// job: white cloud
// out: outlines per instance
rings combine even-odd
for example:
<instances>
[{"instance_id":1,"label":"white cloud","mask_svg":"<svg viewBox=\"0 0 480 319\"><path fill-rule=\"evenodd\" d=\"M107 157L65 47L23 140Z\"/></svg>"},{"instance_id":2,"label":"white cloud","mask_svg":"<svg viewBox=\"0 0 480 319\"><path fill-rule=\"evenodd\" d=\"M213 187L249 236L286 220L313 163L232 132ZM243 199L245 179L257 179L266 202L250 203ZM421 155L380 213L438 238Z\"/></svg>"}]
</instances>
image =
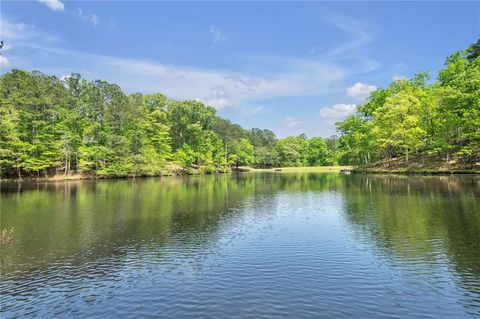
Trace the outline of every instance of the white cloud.
<instances>
[{"instance_id":1,"label":"white cloud","mask_svg":"<svg viewBox=\"0 0 480 319\"><path fill-rule=\"evenodd\" d=\"M371 31L371 27L364 22L345 16L339 15L333 12L325 11L325 20L350 35L351 40L343 43L327 53L325 55L334 56L341 56L354 54L356 50L374 41L374 37Z\"/></svg>"},{"instance_id":2,"label":"white cloud","mask_svg":"<svg viewBox=\"0 0 480 319\"><path fill-rule=\"evenodd\" d=\"M87 12L83 11L81 8L77 8L74 12L75 15L82 19L90 22L94 25L96 26L98 22L98 18L95 13Z\"/></svg>"},{"instance_id":3,"label":"white cloud","mask_svg":"<svg viewBox=\"0 0 480 319\"><path fill-rule=\"evenodd\" d=\"M336 104L329 107L324 107L320 109L319 113L321 118L329 119L338 120L346 118L349 115L354 113L356 109L356 105L354 104Z\"/></svg>"},{"instance_id":4,"label":"white cloud","mask_svg":"<svg viewBox=\"0 0 480 319\"><path fill-rule=\"evenodd\" d=\"M9 50L14 47L17 48L27 46L29 47L40 46L44 47L49 46L53 43L58 42L58 37L55 36L49 33L46 33L36 29L34 25L30 25L23 23L18 23L7 20L3 15L0 20L0 27L2 38Z\"/></svg>"},{"instance_id":5,"label":"white cloud","mask_svg":"<svg viewBox=\"0 0 480 319\"><path fill-rule=\"evenodd\" d=\"M6 67L10 66L10 61L5 57L1 55L0 56L0 67Z\"/></svg>"},{"instance_id":6,"label":"white cloud","mask_svg":"<svg viewBox=\"0 0 480 319\"><path fill-rule=\"evenodd\" d=\"M373 85L370 85L359 82L348 88L347 89L347 96L355 98L359 100L363 100L367 98L370 94L372 91L376 90L377 87Z\"/></svg>"},{"instance_id":7,"label":"white cloud","mask_svg":"<svg viewBox=\"0 0 480 319\"><path fill-rule=\"evenodd\" d=\"M64 6L64 5L61 1L57 0L39 0L37 1L45 5L51 9L55 11L65 11Z\"/></svg>"},{"instance_id":8,"label":"white cloud","mask_svg":"<svg viewBox=\"0 0 480 319\"><path fill-rule=\"evenodd\" d=\"M211 32L212 38L212 46L225 39L225 38L220 29L212 25L211 25L209 29L210 34Z\"/></svg>"},{"instance_id":9,"label":"white cloud","mask_svg":"<svg viewBox=\"0 0 480 319\"><path fill-rule=\"evenodd\" d=\"M214 45L221 41L225 39L225 38L220 30L220 29L213 25L211 25L209 30L211 35L212 35L212 45Z\"/></svg>"},{"instance_id":10,"label":"white cloud","mask_svg":"<svg viewBox=\"0 0 480 319\"><path fill-rule=\"evenodd\" d=\"M8 22L4 19L3 19L1 20L0 21L0 26L2 33L2 38L17 39L24 38L24 34L27 29L30 28L34 28L22 23L12 23Z\"/></svg>"},{"instance_id":11,"label":"white cloud","mask_svg":"<svg viewBox=\"0 0 480 319\"><path fill-rule=\"evenodd\" d=\"M215 87L211 89L211 92L208 98L204 101L203 102L207 105L213 106L217 109L219 110L229 106L231 103L229 100L229 93L222 87Z\"/></svg>"},{"instance_id":12,"label":"white cloud","mask_svg":"<svg viewBox=\"0 0 480 319\"><path fill-rule=\"evenodd\" d=\"M211 25L209 30L211 35L212 35L212 48L216 44L226 39L226 38L222 31L217 27L213 25Z\"/></svg>"},{"instance_id":13,"label":"white cloud","mask_svg":"<svg viewBox=\"0 0 480 319\"><path fill-rule=\"evenodd\" d=\"M355 113L356 109L356 105L352 104L345 104L336 104L329 107L324 107L320 109L319 114L320 118L321 118L320 122L320 126L324 133L329 132L329 134L335 134L336 130L335 123L343 120L351 114Z\"/></svg>"},{"instance_id":14,"label":"white cloud","mask_svg":"<svg viewBox=\"0 0 480 319\"><path fill-rule=\"evenodd\" d=\"M294 128L298 127L301 123L302 122L297 119L292 117L287 116L285 117L284 118L283 123L289 128Z\"/></svg>"},{"instance_id":15,"label":"white cloud","mask_svg":"<svg viewBox=\"0 0 480 319\"><path fill-rule=\"evenodd\" d=\"M220 109L244 103L256 99L271 98L283 96L298 96L306 94L314 94L318 95L329 93L338 86L345 74L341 67L311 62L293 60L283 61L281 66L289 71L263 75L257 75L219 70L204 69L185 66L163 64L145 61L104 56L80 54L72 54L71 65L81 65L88 70L86 76L102 78L120 84L126 91L153 92L161 92L174 98L185 99L199 99L205 103Z\"/></svg>"},{"instance_id":16,"label":"white cloud","mask_svg":"<svg viewBox=\"0 0 480 319\"><path fill-rule=\"evenodd\" d=\"M407 80L408 78L406 76L400 75L394 75L392 79L393 79L393 81L403 80Z\"/></svg>"}]
</instances>

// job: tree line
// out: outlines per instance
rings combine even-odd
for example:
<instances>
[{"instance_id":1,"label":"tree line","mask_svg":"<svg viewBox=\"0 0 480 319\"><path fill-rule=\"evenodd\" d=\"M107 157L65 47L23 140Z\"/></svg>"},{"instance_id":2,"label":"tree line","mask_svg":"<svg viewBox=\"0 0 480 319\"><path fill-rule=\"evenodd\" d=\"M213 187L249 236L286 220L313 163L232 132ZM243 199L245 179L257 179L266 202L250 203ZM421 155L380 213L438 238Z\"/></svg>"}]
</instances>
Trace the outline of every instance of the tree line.
<instances>
[{"instance_id":1,"label":"tree line","mask_svg":"<svg viewBox=\"0 0 480 319\"><path fill-rule=\"evenodd\" d=\"M13 70L0 77L0 175L10 177L82 174L94 176L151 176L175 173L205 173L222 172L241 165L251 165L259 167L325 165L336 164L339 144L338 138L334 137L327 139L316 137L309 139L304 135L278 139L272 131L256 128L247 130L218 116L215 109L198 101L180 101L168 98L161 94L125 94L119 86L100 80L88 81L76 73L61 79L34 71Z\"/></svg>"},{"instance_id":2,"label":"tree line","mask_svg":"<svg viewBox=\"0 0 480 319\"><path fill-rule=\"evenodd\" d=\"M0 177L10 177L81 174L95 176L151 176L176 173L205 173L224 172L242 165L258 167L343 165L361 165L401 157L408 161L415 154L440 154L448 160L452 155L467 163L480 157L480 40L463 51L456 52L446 59L445 67L433 83L428 83L429 77L426 72L420 72L411 79L393 81L388 88L380 88L373 92L365 103L358 105L355 113L336 125L340 135L326 138L301 135L278 139L271 130L256 128L247 130L218 116L215 109L198 101L179 101L160 94L125 94L119 86L100 80L88 81L76 73L61 79L35 71L12 70L0 77Z\"/></svg>"},{"instance_id":3,"label":"tree line","mask_svg":"<svg viewBox=\"0 0 480 319\"><path fill-rule=\"evenodd\" d=\"M441 155L447 162L454 156L466 164L480 159L480 39L466 50L457 52L447 58L444 67L439 73L437 79L432 83L428 84L429 76L427 72L419 72L412 79L398 80L391 83L389 87L378 89L372 93L365 103L357 106L356 112L345 120L336 124L341 136L340 142L343 156L352 164L361 165L402 157L408 162L414 154L418 157L424 155Z\"/></svg>"}]
</instances>

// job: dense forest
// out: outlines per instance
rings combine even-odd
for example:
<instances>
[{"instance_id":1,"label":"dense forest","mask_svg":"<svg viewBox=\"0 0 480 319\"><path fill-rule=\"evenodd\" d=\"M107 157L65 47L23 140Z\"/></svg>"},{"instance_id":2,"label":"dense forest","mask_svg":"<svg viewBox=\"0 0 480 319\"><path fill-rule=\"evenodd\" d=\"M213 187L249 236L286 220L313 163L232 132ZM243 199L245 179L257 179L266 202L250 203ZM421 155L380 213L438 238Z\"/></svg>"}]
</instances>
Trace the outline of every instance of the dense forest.
<instances>
[{"instance_id":1,"label":"dense forest","mask_svg":"<svg viewBox=\"0 0 480 319\"><path fill-rule=\"evenodd\" d=\"M247 130L218 116L214 108L197 101L178 101L159 94L144 95L137 93L127 95L116 85L101 80L87 81L77 74L61 79L35 71L31 72L13 70L0 78L0 162L2 176L12 177L80 174L94 176L150 176L177 173L208 173L229 171L232 166L249 165L264 167L281 166L301 166L335 164L339 140L335 137L325 139L317 137L309 139L304 135L279 139L269 130L256 128Z\"/></svg>"},{"instance_id":2,"label":"dense forest","mask_svg":"<svg viewBox=\"0 0 480 319\"><path fill-rule=\"evenodd\" d=\"M357 106L356 113L345 120L337 124L337 129L341 134L341 148L347 162L358 165L367 165L380 161L389 162L396 158L402 158L407 164L412 157L417 161L422 161L424 157L440 156L447 162L454 157L460 162L461 166L468 167L480 158L480 39L466 50L457 52L446 59L445 65L434 82L429 84L429 75L425 72L420 72L410 80L396 80L387 88L380 88L373 92L365 103Z\"/></svg>"},{"instance_id":3,"label":"dense forest","mask_svg":"<svg viewBox=\"0 0 480 319\"><path fill-rule=\"evenodd\" d=\"M421 72L411 79L394 81L388 88L380 88L373 92L366 102L357 106L357 113L336 124L341 136L328 138L300 136L277 139L272 131L255 128L247 130L218 116L214 108L197 101L178 101L159 94L125 94L119 86L100 80L88 81L76 73L61 79L34 71L13 70L0 77L0 173L2 177L12 177L80 174L90 176L151 176L176 173L205 173L224 172L242 165L259 167L296 166L315 166L345 164L361 165L401 157L408 161L411 156L421 154L435 154L459 157L467 164L480 155L480 40L465 51L458 52L447 58L445 67L434 82L429 84L428 73Z\"/></svg>"}]
</instances>

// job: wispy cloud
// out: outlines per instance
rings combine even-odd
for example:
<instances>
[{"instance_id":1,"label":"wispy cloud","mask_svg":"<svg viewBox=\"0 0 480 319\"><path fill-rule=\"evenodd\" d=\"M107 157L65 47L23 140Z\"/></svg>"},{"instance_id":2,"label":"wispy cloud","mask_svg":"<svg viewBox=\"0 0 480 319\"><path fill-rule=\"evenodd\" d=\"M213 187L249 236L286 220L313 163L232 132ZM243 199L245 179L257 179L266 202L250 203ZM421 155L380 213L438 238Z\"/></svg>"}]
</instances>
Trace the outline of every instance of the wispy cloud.
<instances>
[{"instance_id":1,"label":"wispy cloud","mask_svg":"<svg viewBox=\"0 0 480 319\"><path fill-rule=\"evenodd\" d=\"M255 100L274 98L284 96L323 95L339 89L347 71L342 66L330 63L325 63L308 59L296 59L277 57L262 57L275 66L276 71L257 74L191 67L183 65L164 64L152 61L124 58L73 51L62 49L61 41L50 34L23 23L15 23L2 19L2 29L8 40L22 51L15 52L23 56L24 60L17 59L15 67L40 70L58 75L78 72L90 79L101 78L118 84L128 92L162 92L172 97L182 99L200 99L206 103L220 109L231 106L246 105ZM27 61L32 55L36 57L34 61Z\"/></svg>"},{"instance_id":2,"label":"wispy cloud","mask_svg":"<svg viewBox=\"0 0 480 319\"><path fill-rule=\"evenodd\" d=\"M352 114L356 111L356 104L345 104L341 103L337 104L327 107L322 107L319 111L320 122L316 125L321 127L323 132L329 132L329 134L334 134L336 131L335 123L343 120L347 117Z\"/></svg>"},{"instance_id":3,"label":"wispy cloud","mask_svg":"<svg viewBox=\"0 0 480 319\"><path fill-rule=\"evenodd\" d=\"M340 15L334 12L327 10L322 10L322 16L323 20L345 32L349 40L341 43L332 49L321 55L326 57L337 58L356 57L358 54L358 50L375 40L374 33L372 30L372 26L365 22L346 16Z\"/></svg>"},{"instance_id":4,"label":"wispy cloud","mask_svg":"<svg viewBox=\"0 0 480 319\"><path fill-rule=\"evenodd\" d=\"M214 106L219 110L229 106L231 103L228 98L231 98L230 94L226 91L224 87L220 86L219 87L215 87L211 88L209 97L205 100L202 101L207 105L211 105Z\"/></svg>"},{"instance_id":5,"label":"wispy cloud","mask_svg":"<svg viewBox=\"0 0 480 319\"><path fill-rule=\"evenodd\" d=\"M352 74L366 73L376 70L381 66L380 62L374 60L368 52L369 45L375 41L375 29L373 25L365 21L352 18L348 16L341 15L331 11L323 9L320 15L322 20L342 31L345 36L345 40L341 41L331 48L326 48L323 42L311 48L308 54L325 61L336 61L350 67L349 73Z\"/></svg>"},{"instance_id":6,"label":"wispy cloud","mask_svg":"<svg viewBox=\"0 0 480 319\"><path fill-rule=\"evenodd\" d=\"M9 39L18 39L25 38L26 33L27 29L32 28L33 30L33 27L31 27L24 23L15 23L9 22L5 19L3 17L0 21L0 25L2 32L2 39L8 38Z\"/></svg>"},{"instance_id":7,"label":"wispy cloud","mask_svg":"<svg viewBox=\"0 0 480 319\"><path fill-rule=\"evenodd\" d=\"M302 58L296 59L277 56L257 57L259 64L267 62L273 71L259 73L237 72L221 69L210 69L160 63L154 61L124 58L73 51L63 49L60 40L53 35L34 28L25 24L8 22L2 18L2 32L10 36L12 44L22 50L14 52L21 57L12 62L14 68L37 69L60 76L66 74L77 72L89 79L101 78L118 84L127 92L141 92L145 93L160 92L177 99L199 99L219 109L254 104L260 100L291 96L300 96L311 95L320 96L345 90L343 83L346 77L354 71L338 63L320 59ZM35 61L27 61L31 56L35 56Z\"/></svg>"},{"instance_id":8,"label":"wispy cloud","mask_svg":"<svg viewBox=\"0 0 480 319\"><path fill-rule=\"evenodd\" d=\"M366 84L359 82L347 88L347 95L354 98L359 100L363 100L367 98L370 94L372 91L376 90L377 87L373 85Z\"/></svg>"},{"instance_id":9,"label":"wispy cloud","mask_svg":"<svg viewBox=\"0 0 480 319\"><path fill-rule=\"evenodd\" d=\"M289 71L267 74L261 76L222 70L214 70L175 65L168 65L147 61L101 56L94 56L89 58L89 73L98 74L104 78L111 79L121 85L129 91L158 91L177 98L191 99L197 98L220 109L236 105L253 100L283 96L297 96L307 94L323 94L330 91L343 78L344 73L340 67L302 61L287 61ZM75 55L75 58L86 58L81 56Z\"/></svg>"},{"instance_id":10,"label":"wispy cloud","mask_svg":"<svg viewBox=\"0 0 480 319\"><path fill-rule=\"evenodd\" d=\"M15 22L6 18L4 15L0 20L0 27L2 38L11 49L15 46L16 48L24 44L30 46L38 45L40 46L51 47L53 43L58 42L58 37L49 33L38 30L34 25L30 25L25 23Z\"/></svg>"},{"instance_id":11,"label":"wispy cloud","mask_svg":"<svg viewBox=\"0 0 480 319\"><path fill-rule=\"evenodd\" d=\"M9 67L10 65L10 61L5 57L1 55L0 56L0 67Z\"/></svg>"},{"instance_id":12,"label":"wispy cloud","mask_svg":"<svg viewBox=\"0 0 480 319\"><path fill-rule=\"evenodd\" d=\"M392 78L393 81L403 80L407 80L408 78L406 76L402 75L394 75Z\"/></svg>"},{"instance_id":13,"label":"wispy cloud","mask_svg":"<svg viewBox=\"0 0 480 319\"><path fill-rule=\"evenodd\" d=\"M90 22L94 25L96 26L98 22L98 18L97 15L89 11L85 11L80 8L78 8L73 12L75 13L73 14L82 19Z\"/></svg>"},{"instance_id":14,"label":"wispy cloud","mask_svg":"<svg viewBox=\"0 0 480 319\"><path fill-rule=\"evenodd\" d=\"M334 120L338 120L346 118L349 115L354 113L356 109L356 105L354 104L336 104L329 107L324 107L320 109L319 114L321 118Z\"/></svg>"},{"instance_id":15,"label":"wispy cloud","mask_svg":"<svg viewBox=\"0 0 480 319\"><path fill-rule=\"evenodd\" d=\"M65 11L65 9L64 5L61 1L57 0L39 0L37 1L45 5L49 8L55 11Z\"/></svg>"},{"instance_id":16,"label":"wispy cloud","mask_svg":"<svg viewBox=\"0 0 480 319\"><path fill-rule=\"evenodd\" d=\"M215 26L211 25L209 29L209 31L212 36L212 46L213 46L222 41L225 39L225 36L224 36L219 28Z\"/></svg>"},{"instance_id":17,"label":"wispy cloud","mask_svg":"<svg viewBox=\"0 0 480 319\"><path fill-rule=\"evenodd\" d=\"M284 116L283 123L289 128L295 128L299 126L302 122L299 120L293 117L286 116L285 118Z\"/></svg>"}]
</instances>

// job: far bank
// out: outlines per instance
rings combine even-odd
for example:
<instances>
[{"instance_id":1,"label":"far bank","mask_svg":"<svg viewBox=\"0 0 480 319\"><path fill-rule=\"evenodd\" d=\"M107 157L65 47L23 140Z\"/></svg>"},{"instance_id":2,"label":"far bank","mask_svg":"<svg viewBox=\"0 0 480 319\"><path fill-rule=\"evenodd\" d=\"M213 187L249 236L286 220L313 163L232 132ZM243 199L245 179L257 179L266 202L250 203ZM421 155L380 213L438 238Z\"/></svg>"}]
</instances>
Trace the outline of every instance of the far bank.
<instances>
[{"instance_id":1,"label":"far bank","mask_svg":"<svg viewBox=\"0 0 480 319\"><path fill-rule=\"evenodd\" d=\"M6 178L0 179L0 181L58 181L98 179L115 179L138 178L160 177L175 176L200 175L225 174L234 173L330 173L338 173L344 171L349 171L353 168L350 166L328 166L306 167L288 167L266 168L258 168L243 166L236 168L227 167L213 170L204 167L174 168L170 167L170 169L164 171L160 174L154 175L136 175L132 174L124 175L104 175L74 174L65 175L61 174L44 176L46 175L22 177L22 179L14 178Z\"/></svg>"}]
</instances>

